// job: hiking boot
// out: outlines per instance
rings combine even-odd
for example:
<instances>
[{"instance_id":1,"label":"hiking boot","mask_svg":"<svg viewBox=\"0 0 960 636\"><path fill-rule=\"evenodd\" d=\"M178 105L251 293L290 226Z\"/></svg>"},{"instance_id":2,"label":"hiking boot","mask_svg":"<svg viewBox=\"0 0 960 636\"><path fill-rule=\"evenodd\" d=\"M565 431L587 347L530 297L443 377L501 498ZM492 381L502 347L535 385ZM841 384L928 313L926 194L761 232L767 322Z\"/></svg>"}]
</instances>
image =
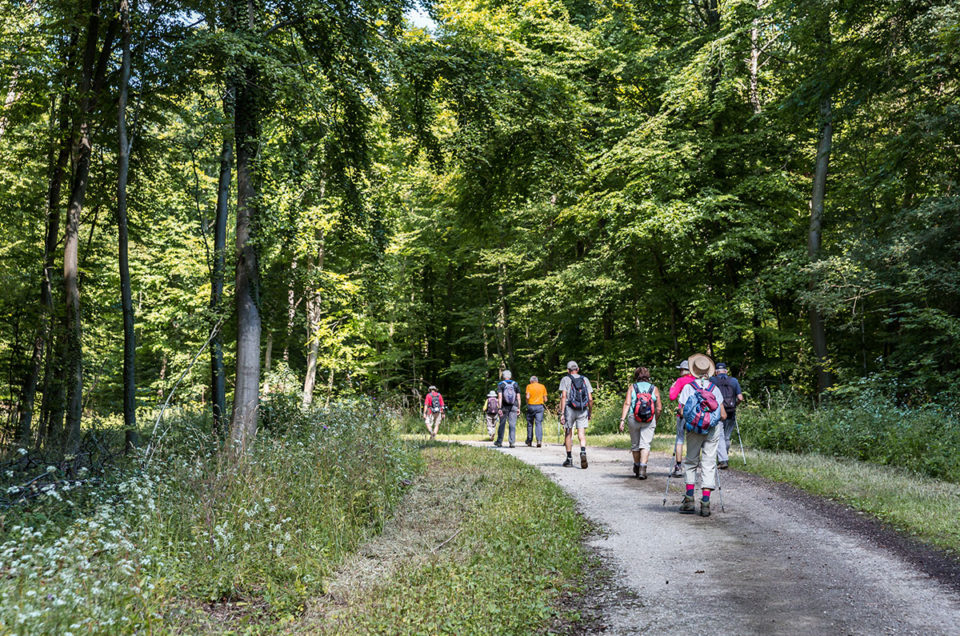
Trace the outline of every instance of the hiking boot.
<instances>
[{"instance_id":1,"label":"hiking boot","mask_svg":"<svg viewBox=\"0 0 960 636\"><path fill-rule=\"evenodd\" d=\"M494 447L498 447L498 448L502 447L502 443L500 442L494 442Z\"/></svg>"},{"instance_id":2,"label":"hiking boot","mask_svg":"<svg viewBox=\"0 0 960 636\"><path fill-rule=\"evenodd\" d=\"M640 466L634 463L633 468L633 472L635 476L635 477L640 478Z\"/></svg>"},{"instance_id":3,"label":"hiking boot","mask_svg":"<svg viewBox=\"0 0 960 636\"><path fill-rule=\"evenodd\" d=\"M638 479L644 480L647 479L647 466L640 466L639 469Z\"/></svg>"},{"instance_id":4,"label":"hiking boot","mask_svg":"<svg viewBox=\"0 0 960 636\"><path fill-rule=\"evenodd\" d=\"M709 517L711 513L710 510L710 504L709 500L702 500L701 503L700 512L700 516L705 517Z\"/></svg>"},{"instance_id":5,"label":"hiking boot","mask_svg":"<svg viewBox=\"0 0 960 636\"><path fill-rule=\"evenodd\" d=\"M670 476L674 478L678 478L683 476L680 463L676 463Z\"/></svg>"},{"instance_id":6,"label":"hiking boot","mask_svg":"<svg viewBox=\"0 0 960 636\"><path fill-rule=\"evenodd\" d=\"M727 461L720 461L718 464L718 468L726 470L729 466Z\"/></svg>"},{"instance_id":7,"label":"hiking boot","mask_svg":"<svg viewBox=\"0 0 960 636\"><path fill-rule=\"evenodd\" d=\"M580 459L581 467L582 469L586 469L588 467L587 456L585 452L581 452L580 455Z\"/></svg>"},{"instance_id":8,"label":"hiking boot","mask_svg":"<svg viewBox=\"0 0 960 636\"><path fill-rule=\"evenodd\" d=\"M525 442L526 446L531 447L532 447L532 440L529 440Z\"/></svg>"},{"instance_id":9,"label":"hiking boot","mask_svg":"<svg viewBox=\"0 0 960 636\"><path fill-rule=\"evenodd\" d=\"M542 445L541 442L537 442L536 446L537 448L541 448Z\"/></svg>"},{"instance_id":10,"label":"hiking boot","mask_svg":"<svg viewBox=\"0 0 960 636\"><path fill-rule=\"evenodd\" d=\"M515 449L515 444L511 443L510 445L509 443L509 448L513 449L514 447Z\"/></svg>"},{"instance_id":11,"label":"hiking boot","mask_svg":"<svg viewBox=\"0 0 960 636\"><path fill-rule=\"evenodd\" d=\"M694 502L694 498L691 496L687 496L685 495L681 504L679 511L682 514L693 514L696 512Z\"/></svg>"},{"instance_id":12,"label":"hiking boot","mask_svg":"<svg viewBox=\"0 0 960 636\"><path fill-rule=\"evenodd\" d=\"M573 466L572 459L571 457L567 457L562 465L562 467L571 467Z\"/></svg>"}]
</instances>

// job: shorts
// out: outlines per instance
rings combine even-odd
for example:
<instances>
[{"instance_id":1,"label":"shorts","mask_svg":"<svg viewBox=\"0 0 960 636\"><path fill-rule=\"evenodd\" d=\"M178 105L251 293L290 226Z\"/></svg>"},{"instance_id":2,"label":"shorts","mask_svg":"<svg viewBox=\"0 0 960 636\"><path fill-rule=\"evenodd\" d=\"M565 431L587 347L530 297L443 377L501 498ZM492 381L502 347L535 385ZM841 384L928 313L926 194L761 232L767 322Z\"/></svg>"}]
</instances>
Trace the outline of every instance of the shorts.
<instances>
[{"instance_id":1,"label":"shorts","mask_svg":"<svg viewBox=\"0 0 960 636\"><path fill-rule=\"evenodd\" d=\"M584 429L588 427L590 413L589 409L578 410L567 406L564 412L565 418L564 429L571 429L575 428L579 429Z\"/></svg>"},{"instance_id":2,"label":"shorts","mask_svg":"<svg viewBox=\"0 0 960 636\"><path fill-rule=\"evenodd\" d=\"M628 416L628 425L630 434L632 451L650 450L656 426L656 419L654 418L651 422L645 423L637 422L632 414Z\"/></svg>"},{"instance_id":3,"label":"shorts","mask_svg":"<svg viewBox=\"0 0 960 636\"><path fill-rule=\"evenodd\" d=\"M678 415L676 418L676 444L679 445L684 443L685 439L685 425L684 421L682 417Z\"/></svg>"}]
</instances>

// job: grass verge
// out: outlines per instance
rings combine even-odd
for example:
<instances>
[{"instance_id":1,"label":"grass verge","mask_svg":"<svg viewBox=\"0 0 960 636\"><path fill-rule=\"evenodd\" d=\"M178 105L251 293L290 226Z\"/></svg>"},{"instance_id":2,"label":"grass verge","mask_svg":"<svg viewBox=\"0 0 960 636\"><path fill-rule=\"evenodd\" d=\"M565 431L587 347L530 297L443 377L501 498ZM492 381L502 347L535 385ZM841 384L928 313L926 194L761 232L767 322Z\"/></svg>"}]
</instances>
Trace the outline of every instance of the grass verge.
<instances>
[{"instance_id":1,"label":"grass verge","mask_svg":"<svg viewBox=\"0 0 960 636\"><path fill-rule=\"evenodd\" d=\"M960 557L960 498L956 484L924 476L902 469L843 458L834 458L812 453L800 454L783 452L747 451L747 467L742 465L739 455L730 459L732 467L759 475L775 481L788 483L811 493L837 501L874 516L916 539L946 550Z\"/></svg>"},{"instance_id":2,"label":"grass verge","mask_svg":"<svg viewBox=\"0 0 960 636\"><path fill-rule=\"evenodd\" d=\"M511 457L478 448L443 444L426 444L422 453L428 468L401 505L397 518L343 567L330 586L328 595L309 610L305 622L292 630L328 633L405 633L512 634L542 632L563 618L559 595L576 585L588 560L582 541L589 525L576 513L573 501L539 471Z\"/></svg>"}]
</instances>

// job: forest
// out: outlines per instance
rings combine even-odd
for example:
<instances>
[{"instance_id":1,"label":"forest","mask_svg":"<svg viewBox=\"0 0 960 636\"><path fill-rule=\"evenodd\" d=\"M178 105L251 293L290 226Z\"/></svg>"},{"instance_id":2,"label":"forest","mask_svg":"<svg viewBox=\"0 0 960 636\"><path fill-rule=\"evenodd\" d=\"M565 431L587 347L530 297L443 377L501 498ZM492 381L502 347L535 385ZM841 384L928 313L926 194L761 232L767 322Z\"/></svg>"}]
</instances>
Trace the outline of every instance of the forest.
<instances>
[{"instance_id":1,"label":"forest","mask_svg":"<svg viewBox=\"0 0 960 636\"><path fill-rule=\"evenodd\" d=\"M269 396L283 393L302 404L365 394L398 406L415 406L429 384L437 384L453 408L474 409L505 367L521 379L537 373L553 391L568 359L575 359L600 389L621 390L632 367L643 362L665 381L677 361L698 350L728 362L750 394L777 388L816 402L863 384L877 387L897 406L928 403L960 381L960 95L960 7L951 0L663 0L652 2L569 0L446 0L414 5L407 0L195 0L83 0L75 2L1 1L0 6L0 428L0 447L76 453L86 429L109 425L148 432L154 413L164 404L204 412L212 428L243 446L269 416Z\"/></svg>"}]
</instances>

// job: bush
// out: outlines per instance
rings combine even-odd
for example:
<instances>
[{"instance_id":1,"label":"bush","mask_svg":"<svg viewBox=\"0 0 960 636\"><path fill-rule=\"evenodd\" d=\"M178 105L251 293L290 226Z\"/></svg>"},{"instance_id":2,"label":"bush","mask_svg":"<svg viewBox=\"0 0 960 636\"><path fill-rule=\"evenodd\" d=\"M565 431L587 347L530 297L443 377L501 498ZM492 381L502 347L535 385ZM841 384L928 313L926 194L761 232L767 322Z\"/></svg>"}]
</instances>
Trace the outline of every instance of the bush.
<instances>
[{"instance_id":1,"label":"bush","mask_svg":"<svg viewBox=\"0 0 960 636\"><path fill-rule=\"evenodd\" d=\"M66 489L50 489L37 508L8 512L3 520L0 550L0 633L130 632L155 630L169 619L181 622L188 606L183 597L212 602L237 599L256 600L274 614L294 611L305 597L322 592L323 581L343 555L353 550L361 539L385 520L418 466L418 455L400 441L396 428L379 417L368 403L358 402L321 410L286 412L283 424L263 431L238 462L212 451L216 443L187 417L175 422L176 436L145 470L127 472L87 494L89 512L61 527L53 511L75 505Z\"/></svg>"},{"instance_id":2,"label":"bush","mask_svg":"<svg viewBox=\"0 0 960 636\"><path fill-rule=\"evenodd\" d=\"M743 407L738 411L738 418L745 441L756 447L777 451L804 453L814 452L836 457L846 457L879 464L901 466L929 476L960 483L960 423L955 400L941 399L941 403L930 402L913 405L898 404L896 399L873 382L845 387L826 396L818 408L791 393L777 392L769 395L767 408L762 409L754 405Z\"/></svg>"}]
</instances>

